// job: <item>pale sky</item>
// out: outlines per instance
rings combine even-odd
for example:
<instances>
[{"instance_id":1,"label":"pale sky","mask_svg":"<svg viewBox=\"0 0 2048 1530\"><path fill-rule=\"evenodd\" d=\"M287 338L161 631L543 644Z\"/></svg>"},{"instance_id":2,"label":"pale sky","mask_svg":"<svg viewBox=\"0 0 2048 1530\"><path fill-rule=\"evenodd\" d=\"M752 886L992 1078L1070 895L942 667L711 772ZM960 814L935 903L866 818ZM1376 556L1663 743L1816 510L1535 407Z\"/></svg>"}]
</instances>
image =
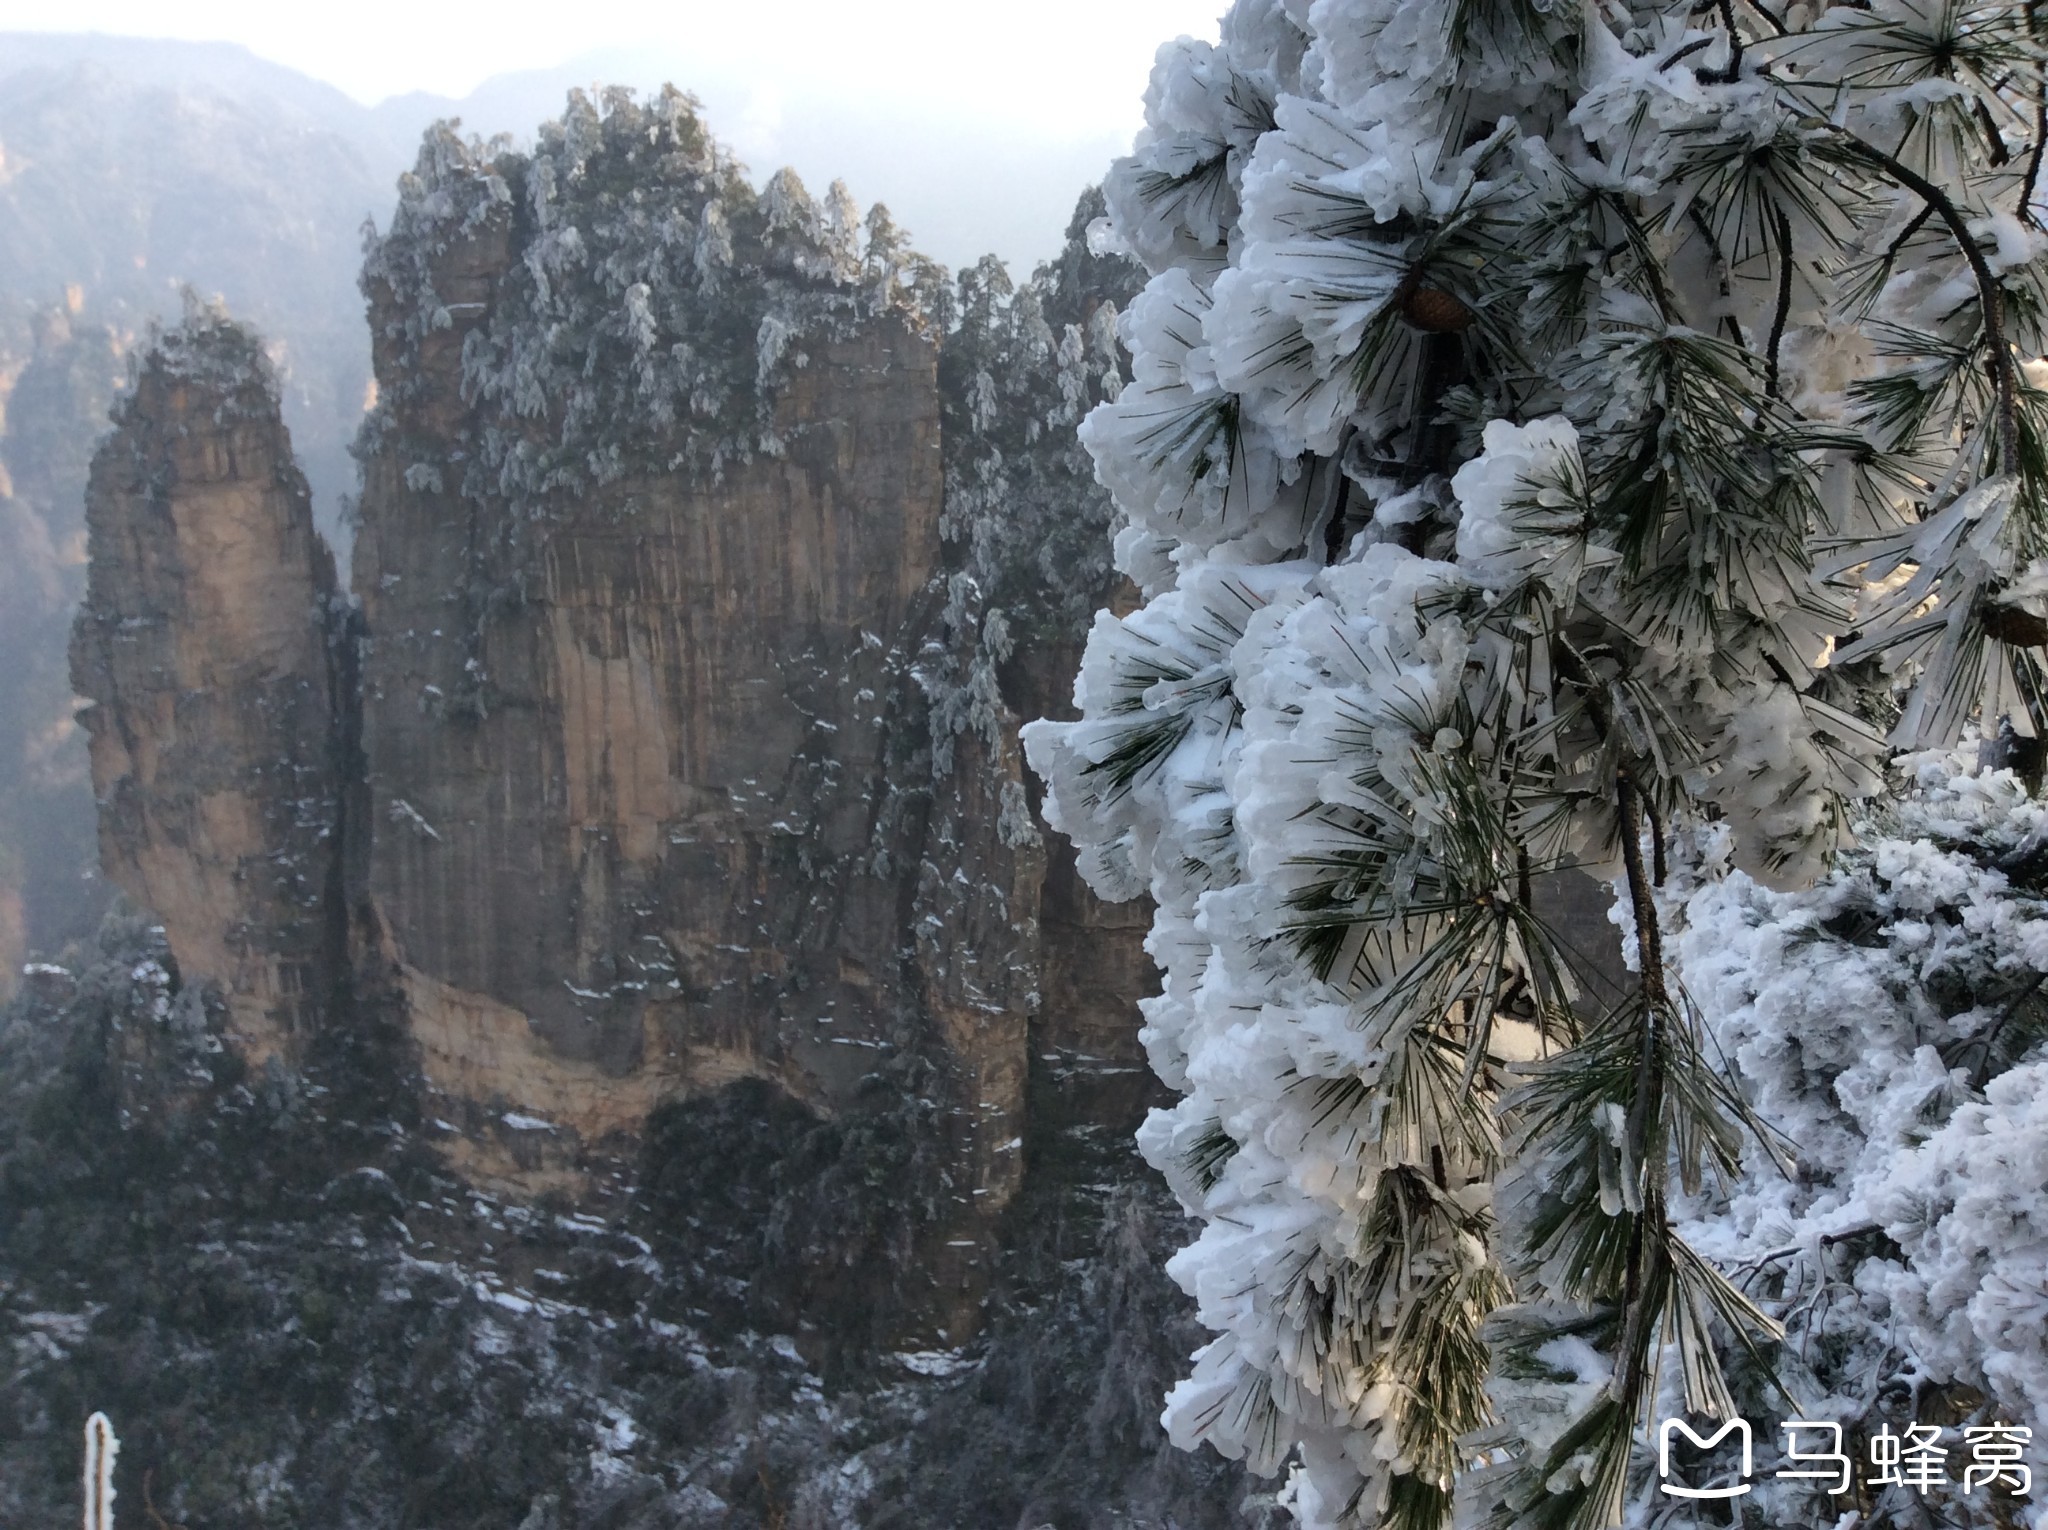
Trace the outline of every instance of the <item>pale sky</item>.
<instances>
[{"instance_id":1,"label":"pale sky","mask_svg":"<svg viewBox=\"0 0 2048 1530\"><path fill-rule=\"evenodd\" d=\"M366 104L416 89L459 98L492 74L557 66L594 50L627 46L676 63L689 73L753 86L766 113L793 95L869 100L906 117L961 115L1049 142L1133 132L1154 48L1181 33L1212 38L1224 0L662 0L350 0L316 4L256 0L0 0L0 31L95 31L132 36L239 42L261 56L330 82Z\"/></svg>"},{"instance_id":2,"label":"pale sky","mask_svg":"<svg viewBox=\"0 0 2048 1530\"><path fill-rule=\"evenodd\" d=\"M526 134L560 111L569 87L619 83L645 91L669 81L698 95L713 131L760 181L787 164L817 189L843 177L861 204L883 200L921 251L956 269L991 251L1022 273L1057 252L1078 192L1102 175L1142 125L1142 98L1157 46L1182 34L1212 39L1226 0L0 0L0 33L55 32L240 45L261 58L330 84L365 106L420 92L457 103L406 101L384 117L394 178L427 121L452 113L472 132Z\"/></svg>"}]
</instances>

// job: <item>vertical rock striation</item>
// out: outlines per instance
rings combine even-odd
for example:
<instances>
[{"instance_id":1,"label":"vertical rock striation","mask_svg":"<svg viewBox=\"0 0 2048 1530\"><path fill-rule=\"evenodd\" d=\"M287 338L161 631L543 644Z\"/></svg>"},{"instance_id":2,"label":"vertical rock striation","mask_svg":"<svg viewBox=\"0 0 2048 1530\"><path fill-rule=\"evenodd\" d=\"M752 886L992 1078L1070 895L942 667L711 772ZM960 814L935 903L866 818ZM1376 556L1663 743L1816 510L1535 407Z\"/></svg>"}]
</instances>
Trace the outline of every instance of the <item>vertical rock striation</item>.
<instances>
[{"instance_id":1,"label":"vertical rock striation","mask_svg":"<svg viewBox=\"0 0 2048 1530\"><path fill-rule=\"evenodd\" d=\"M665 1093L759 1073L811 1098L842 1093L890 1040L905 1008L899 950L906 892L875 827L902 683L901 637L936 553L939 486L931 345L896 324L820 348L777 410L787 454L734 468L716 486L628 474L511 540L490 533L512 513L501 503L409 485L395 456L368 457L355 575L368 635L363 708L374 828L371 887L392 955L401 964L430 1082L452 1094L516 1104L594 1139L637 1120Z\"/></svg>"},{"instance_id":2,"label":"vertical rock striation","mask_svg":"<svg viewBox=\"0 0 2048 1530\"><path fill-rule=\"evenodd\" d=\"M292 1053L338 989L345 953L334 916L341 786L334 746L341 712L327 642L335 587L332 558L313 530L306 486L281 421L274 377L254 337L222 316L198 314L160 340L144 361L91 468L86 512L91 548L85 599L73 629L72 684L92 704L82 712L99 806L102 865L112 881L162 920L172 952L186 978L217 983L229 999L231 1033L253 1059Z\"/></svg>"}]
</instances>

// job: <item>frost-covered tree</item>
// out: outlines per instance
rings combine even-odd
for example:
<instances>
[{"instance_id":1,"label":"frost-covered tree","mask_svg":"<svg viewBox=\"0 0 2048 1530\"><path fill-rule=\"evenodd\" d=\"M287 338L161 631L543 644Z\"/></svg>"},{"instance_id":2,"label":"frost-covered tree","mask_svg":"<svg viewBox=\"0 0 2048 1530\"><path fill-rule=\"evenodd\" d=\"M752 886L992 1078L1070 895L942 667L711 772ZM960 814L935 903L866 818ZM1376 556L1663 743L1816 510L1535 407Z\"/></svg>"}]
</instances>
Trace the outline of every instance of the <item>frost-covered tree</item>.
<instances>
[{"instance_id":1,"label":"frost-covered tree","mask_svg":"<svg viewBox=\"0 0 2048 1530\"><path fill-rule=\"evenodd\" d=\"M361 461L403 463L403 482L417 494L461 494L475 506L503 508L473 523L457 628L469 650L462 679L439 703L454 715L487 713L495 691L480 636L489 613L533 597L527 581L542 560L521 549L600 486L650 471L716 484L729 467L788 451L776 425L776 402L818 346L885 319L936 334L949 299L944 270L914 251L879 203L862 219L848 189L835 182L821 205L787 168L756 191L739 163L705 126L694 98L669 86L645 98L615 86L594 97L574 90L560 119L541 124L531 150L462 135L446 121L429 129L385 231L367 228L363 277L386 386L365 418L355 449ZM459 417L422 427L421 403L447 396L453 371L464 408ZM506 240L518 258L500 270Z\"/></svg>"},{"instance_id":2,"label":"frost-covered tree","mask_svg":"<svg viewBox=\"0 0 2048 1530\"><path fill-rule=\"evenodd\" d=\"M1862 1462L1881 1429L1901 1438L1912 1423L1947 1425L1949 1489L1934 1498L1901 1484L1834 1498L1827 1480L1780 1478L1782 1433L1760 1433L1760 1474L1743 1525L1831 1525L1853 1507L1865 1527L2048 1525L2040 1493L2024 1515L2010 1490L1961 1492L1970 1427L2040 1427L2048 1409L2048 897L2048 809L2008 770L1975 773L1940 751L1909 759L1907 793L1861 826L1860 843L1812 890L1778 893L1724 866L1731 834L1716 824L1691 837L1662 899L1677 926L1674 955L1707 1025L1762 1113L1797 1147L1798 1172L1789 1176L1755 1150L1727 1194L1707 1197L1687 1217L1685 1233L1782 1321L1788 1333L1766 1373L1743 1354L1730 1356L1733 1382L1752 1419L1785 1414L1778 1384L1799 1400L1805 1417L1841 1423L1851 1456Z\"/></svg>"},{"instance_id":3,"label":"frost-covered tree","mask_svg":"<svg viewBox=\"0 0 2048 1530\"><path fill-rule=\"evenodd\" d=\"M1073 640L1116 577L1108 559L1111 506L1074 431L1091 407L1117 394L1126 377L1114 327L1117 310L1143 285L1144 271L1128 258L1089 250L1086 230L1104 211L1100 190L1091 188L1078 202L1061 252L1020 284L994 256L985 256L957 276L940 362L946 482L943 533L951 548L942 613L945 643L919 660L934 702L931 721L935 764L942 775L951 770L955 738L971 729L994 748L1007 717L998 670L1020 646ZM1037 834L1020 794L1004 822L1004 834L1017 840Z\"/></svg>"},{"instance_id":4,"label":"frost-covered tree","mask_svg":"<svg viewBox=\"0 0 2048 1530\"><path fill-rule=\"evenodd\" d=\"M88 1419L85 1428L85 1463L83 1481L85 1499L84 1520L85 1530L114 1530L113 1502L115 1497L113 1475L119 1442L105 1413L95 1412Z\"/></svg>"},{"instance_id":5,"label":"frost-covered tree","mask_svg":"<svg viewBox=\"0 0 2048 1530\"><path fill-rule=\"evenodd\" d=\"M1973 719L2048 735L2048 474L2037 182L2047 134L2033 10L1990 0L1671 4L1650 0L1239 0L1213 46L1181 39L1158 56L1140 148L1111 172L1106 229L1154 274L1122 321L1135 379L1081 431L1124 516L1115 551L1146 603L1126 618L1099 615L1075 691L1083 719L1030 731L1049 811L1104 896L1157 900L1151 948L1165 975L1142 1034L1180 1104L1149 1121L1140 1144L1206 1226L1171 1266L1218 1334L1166 1405L1172 1434L1272 1470L1297 1457L1292 1500L1304 1525L1604 1527L1623 1518L1637 1427L1658 1411L1731 1416L1740 1376L1774 1374L1780 1325L1681 1225L1756 1150L1789 1157L1721 1063L1667 953L1659 893L1673 836L1714 825L1730 865L1779 887L1810 882L1849 839L1854 802L1881 791L1888 749L1953 742ZM1637 974L1624 1002L1598 1004L1542 895L1545 872L1578 864L1615 877Z\"/></svg>"}]
</instances>

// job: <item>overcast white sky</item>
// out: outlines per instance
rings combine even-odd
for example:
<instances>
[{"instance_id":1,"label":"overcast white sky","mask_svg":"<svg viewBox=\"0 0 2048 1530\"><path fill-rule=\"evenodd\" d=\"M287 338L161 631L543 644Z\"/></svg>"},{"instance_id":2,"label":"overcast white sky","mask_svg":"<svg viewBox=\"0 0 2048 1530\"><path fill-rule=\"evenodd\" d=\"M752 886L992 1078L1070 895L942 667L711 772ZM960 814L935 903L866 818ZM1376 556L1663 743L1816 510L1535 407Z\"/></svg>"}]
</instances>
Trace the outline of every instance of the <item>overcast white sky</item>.
<instances>
[{"instance_id":1,"label":"overcast white sky","mask_svg":"<svg viewBox=\"0 0 2048 1530\"><path fill-rule=\"evenodd\" d=\"M1183 32L1212 38L1223 0L663 0L339 0L316 4L269 0L0 0L0 30L83 31L242 43L261 56L330 82L366 104L411 90L461 97L492 74L559 65L591 50L627 45L685 61L703 72L760 83L765 110L799 93L869 96L909 116L958 114L1025 134L1066 141L1136 130L1139 101L1156 44Z\"/></svg>"},{"instance_id":2,"label":"overcast white sky","mask_svg":"<svg viewBox=\"0 0 2048 1530\"><path fill-rule=\"evenodd\" d=\"M330 83L366 106L415 91L453 99L469 131L525 133L559 111L567 86L617 82L646 90L668 80L698 94L714 131L760 177L787 163L817 187L843 176L862 203L884 200L923 251L956 268L991 250L1022 272L1056 252L1076 195L1130 146L1156 47L1182 33L1212 39L1226 0L0 0L0 32L63 32L240 44L262 58ZM393 119L412 134L439 110L411 103ZM496 78L489 93L465 100L483 82Z\"/></svg>"}]
</instances>

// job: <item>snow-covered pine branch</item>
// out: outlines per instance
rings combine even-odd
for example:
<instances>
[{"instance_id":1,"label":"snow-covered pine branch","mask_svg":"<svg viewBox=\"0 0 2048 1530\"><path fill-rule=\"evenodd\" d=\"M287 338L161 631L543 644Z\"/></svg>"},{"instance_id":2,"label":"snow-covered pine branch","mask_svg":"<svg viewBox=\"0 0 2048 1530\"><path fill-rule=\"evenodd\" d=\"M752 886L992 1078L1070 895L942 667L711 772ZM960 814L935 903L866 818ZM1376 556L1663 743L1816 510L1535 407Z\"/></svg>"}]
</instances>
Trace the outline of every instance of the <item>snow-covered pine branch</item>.
<instances>
[{"instance_id":1,"label":"snow-covered pine branch","mask_svg":"<svg viewBox=\"0 0 2048 1530\"><path fill-rule=\"evenodd\" d=\"M1710 1416L1734 1410L1731 1374L1769 1368L1778 1322L1690 1240L1683 1216L1774 1138L1718 1058L1664 946L1673 837L1715 825L1730 865L1781 888L1810 883L1848 841L1856 803L1881 791L1889 748L1953 742L1973 720L2048 735L2048 373L2041 370L2044 248L2035 213L2045 123L2035 17L2024 4L1881 0L1853 8L1472 0L1238 0L1213 47L1183 39L1160 50L1139 148L1107 181L1111 231L1154 275L1121 321L1135 380L1081 428L1124 517L1115 554L1148 603L1127 617L1099 616L1075 691L1082 720L1027 730L1048 811L1105 897L1154 896L1163 993L1145 1006L1147 1046L1182 1102L1149 1122L1140 1143L1206 1227L1171 1266L1218 1335L1167 1403L1171 1433L1271 1470L1298 1460L1291 1501L1303 1525L1604 1527L1622 1520L1634 1432L1661 1399ZM1640 978L1623 1003L1595 1005L1537 890L1569 865L1617 877Z\"/></svg>"}]
</instances>

